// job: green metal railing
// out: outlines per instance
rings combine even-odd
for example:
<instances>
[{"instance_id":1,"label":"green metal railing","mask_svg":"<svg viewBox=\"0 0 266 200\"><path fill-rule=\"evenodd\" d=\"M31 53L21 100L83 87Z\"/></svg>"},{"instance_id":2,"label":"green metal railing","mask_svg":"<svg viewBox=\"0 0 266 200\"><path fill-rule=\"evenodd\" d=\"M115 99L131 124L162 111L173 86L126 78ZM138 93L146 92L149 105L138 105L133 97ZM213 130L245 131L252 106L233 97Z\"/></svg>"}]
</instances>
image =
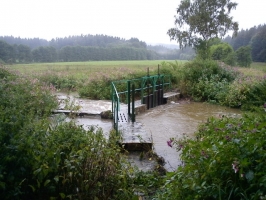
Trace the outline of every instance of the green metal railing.
<instances>
[{"instance_id":1,"label":"green metal railing","mask_svg":"<svg viewBox=\"0 0 266 200\"><path fill-rule=\"evenodd\" d=\"M119 95L117 91L114 83L113 82L111 83L112 87L112 105L113 121L113 126L116 131L117 133L118 131L118 113L120 109L120 104Z\"/></svg>"},{"instance_id":2,"label":"green metal railing","mask_svg":"<svg viewBox=\"0 0 266 200\"><path fill-rule=\"evenodd\" d=\"M160 91L162 96L166 86L171 87L171 76L169 75L159 74L159 68L158 70L158 74L156 75L152 75L150 76L148 71L148 75L143 77L134 79L126 80L113 81L111 84L112 90L112 97L111 95L112 102L113 124L114 129L118 132L118 123L119 121L118 116L120 109L120 97L121 95L125 95L126 101L128 105L128 117L130 117L132 122L135 122L135 115L134 110L135 106L134 104L135 100L134 95L135 97L135 93L139 92L140 93L141 103L144 104L144 99L149 104L150 100L150 96L153 95L152 100L153 100L152 104L155 108L156 104L156 91ZM117 86L122 84L124 86L121 88L127 88L123 91L117 91ZM130 105L130 101L132 95L132 110L131 112ZM157 95L158 97L158 92ZM149 110L149 105L148 107Z\"/></svg>"}]
</instances>

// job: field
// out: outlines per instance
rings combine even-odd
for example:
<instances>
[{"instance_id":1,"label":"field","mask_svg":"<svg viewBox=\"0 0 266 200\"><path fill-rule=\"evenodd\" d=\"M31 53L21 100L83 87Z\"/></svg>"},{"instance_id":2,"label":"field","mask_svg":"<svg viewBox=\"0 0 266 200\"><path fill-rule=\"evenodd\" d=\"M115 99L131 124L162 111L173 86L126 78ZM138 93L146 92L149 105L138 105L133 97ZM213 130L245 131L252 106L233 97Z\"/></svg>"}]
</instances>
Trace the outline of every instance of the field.
<instances>
[{"instance_id":1,"label":"field","mask_svg":"<svg viewBox=\"0 0 266 200\"><path fill-rule=\"evenodd\" d=\"M59 74L63 76L72 76L75 78L89 78L93 77L98 73L103 73L111 75L111 74L118 73L143 72L147 72L147 67L151 70L157 69L159 65L164 61L162 60L149 60L144 61L102 61L80 62L68 62L48 63L44 63L22 64L18 64L7 66L14 70L16 70L24 74L43 75L47 73ZM177 61L181 63L186 61ZM173 61L166 61L169 62L175 62Z\"/></svg>"},{"instance_id":2,"label":"field","mask_svg":"<svg viewBox=\"0 0 266 200\"><path fill-rule=\"evenodd\" d=\"M251 68L245 68L241 67L237 68L246 75L251 76L265 76L266 74L266 63L263 63L253 62L250 67Z\"/></svg>"},{"instance_id":3,"label":"field","mask_svg":"<svg viewBox=\"0 0 266 200\"><path fill-rule=\"evenodd\" d=\"M38 74L40 75L49 72L58 73L62 73L70 75L79 78L84 77L89 77L93 75L98 72L107 72L112 74L115 72L120 72L129 70L136 72L146 72L148 67L151 70L155 70L164 60L144 60L146 61L140 60L142 61L101 61L79 62L69 62L47 63L42 63L22 64L18 64L7 66L14 70L18 70L20 72L24 74ZM266 63L261 63L253 62L250 68L237 68L242 72L247 75L256 76L262 76L266 74ZM178 63L183 63L187 61L180 61L179 59ZM174 62L176 61L164 61L166 62Z\"/></svg>"}]
</instances>

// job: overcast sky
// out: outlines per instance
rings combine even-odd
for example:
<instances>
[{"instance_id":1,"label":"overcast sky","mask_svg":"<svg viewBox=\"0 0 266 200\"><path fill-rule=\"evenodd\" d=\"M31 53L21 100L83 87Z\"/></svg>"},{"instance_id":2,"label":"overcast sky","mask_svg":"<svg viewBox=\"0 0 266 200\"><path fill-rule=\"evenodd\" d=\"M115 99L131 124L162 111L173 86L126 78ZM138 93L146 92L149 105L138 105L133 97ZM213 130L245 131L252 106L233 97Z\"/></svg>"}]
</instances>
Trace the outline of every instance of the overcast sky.
<instances>
[{"instance_id":1,"label":"overcast sky","mask_svg":"<svg viewBox=\"0 0 266 200\"><path fill-rule=\"evenodd\" d=\"M101 34L112 36L116 36L127 39L134 37L147 43L170 43L169 37L166 33L168 29L174 27L174 15L181 0L0 0L1 9L0 14L0 36L11 36L25 38L32 38L37 37L49 40L58 37L63 37L72 35ZM237 9L232 11L233 19L239 22L240 29L246 29L257 25L266 23L266 0L233 0L238 3Z\"/></svg>"}]
</instances>

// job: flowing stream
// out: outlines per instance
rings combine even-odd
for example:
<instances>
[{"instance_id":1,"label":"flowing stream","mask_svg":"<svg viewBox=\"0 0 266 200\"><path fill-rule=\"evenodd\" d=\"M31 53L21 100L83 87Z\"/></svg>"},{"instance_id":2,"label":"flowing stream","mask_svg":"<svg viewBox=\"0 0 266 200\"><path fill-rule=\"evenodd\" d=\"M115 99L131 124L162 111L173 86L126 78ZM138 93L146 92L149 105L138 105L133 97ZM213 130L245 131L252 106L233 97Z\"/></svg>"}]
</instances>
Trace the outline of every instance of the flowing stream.
<instances>
[{"instance_id":1,"label":"flowing stream","mask_svg":"<svg viewBox=\"0 0 266 200\"><path fill-rule=\"evenodd\" d=\"M207 118L212 116L231 115L236 115L241 114L240 110L204 103L184 101L180 101L179 103L174 103L159 106L149 110L136 116L136 121L142 123L144 129L152 135L152 139L154 151L160 156L164 158L166 162L165 166L164 166L167 171L174 171L180 163L179 154L175 149L168 146L167 141L171 138L182 138L184 134L193 137L193 134L197 129L200 123L206 122ZM102 129L107 138L110 130L112 129L112 120L101 119L100 115L91 115L93 116L78 117L75 119L77 124L82 125L86 129L93 125ZM82 106L90 110L91 113L96 114L100 112L100 111L111 110L111 101L95 101L83 99L78 99L77 102ZM145 171L149 169L153 163L148 161L139 161L139 155L134 153L129 156L129 160L137 165L141 169Z\"/></svg>"},{"instance_id":2,"label":"flowing stream","mask_svg":"<svg viewBox=\"0 0 266 200\"><path fill-rule=\"evenodd\" d=\"M205 122L208 118L212 116L231 115L235 115L240 114L240 110L210 104L206 103L192 102L185 102L181 103L176 103L168 104L157 107L137 116L137 119L143 124L144 128L152 134L153 141L154 145L154 149L156 153L164 158L166 162L165 167L167 171L172 171L176 169L180 163L179 156L179 152L172 148L167 145L167 141L171 138L182 138L184 133L185 134L192 137L194 132L196 132L199 124Z\"/></svg>"}]
</instances>

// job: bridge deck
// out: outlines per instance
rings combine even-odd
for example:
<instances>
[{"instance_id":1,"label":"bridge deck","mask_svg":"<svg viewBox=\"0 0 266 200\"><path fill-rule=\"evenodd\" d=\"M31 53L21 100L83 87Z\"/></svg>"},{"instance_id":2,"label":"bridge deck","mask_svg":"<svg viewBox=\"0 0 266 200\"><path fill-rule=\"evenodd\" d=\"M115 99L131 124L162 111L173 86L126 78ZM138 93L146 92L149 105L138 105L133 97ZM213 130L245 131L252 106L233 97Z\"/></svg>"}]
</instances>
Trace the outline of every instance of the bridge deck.
<instances>
[{"instance_id":1,"label":"bridge deck","mask_svg":"<svg viewBox=\"0 0 266 200\"><path fill-rule=\"evenodd\" d=\"M118 130L122 135L122 143L127 150L142 150L146 151L151 150L152 146L152 140L151 135L146 132L143 127L143 126L144 125L139 122L131 122L129 115L128 117L127 109L127 105L125 106L121 106L120 110L118 114Z\"/></svg>"}]
</instances>

